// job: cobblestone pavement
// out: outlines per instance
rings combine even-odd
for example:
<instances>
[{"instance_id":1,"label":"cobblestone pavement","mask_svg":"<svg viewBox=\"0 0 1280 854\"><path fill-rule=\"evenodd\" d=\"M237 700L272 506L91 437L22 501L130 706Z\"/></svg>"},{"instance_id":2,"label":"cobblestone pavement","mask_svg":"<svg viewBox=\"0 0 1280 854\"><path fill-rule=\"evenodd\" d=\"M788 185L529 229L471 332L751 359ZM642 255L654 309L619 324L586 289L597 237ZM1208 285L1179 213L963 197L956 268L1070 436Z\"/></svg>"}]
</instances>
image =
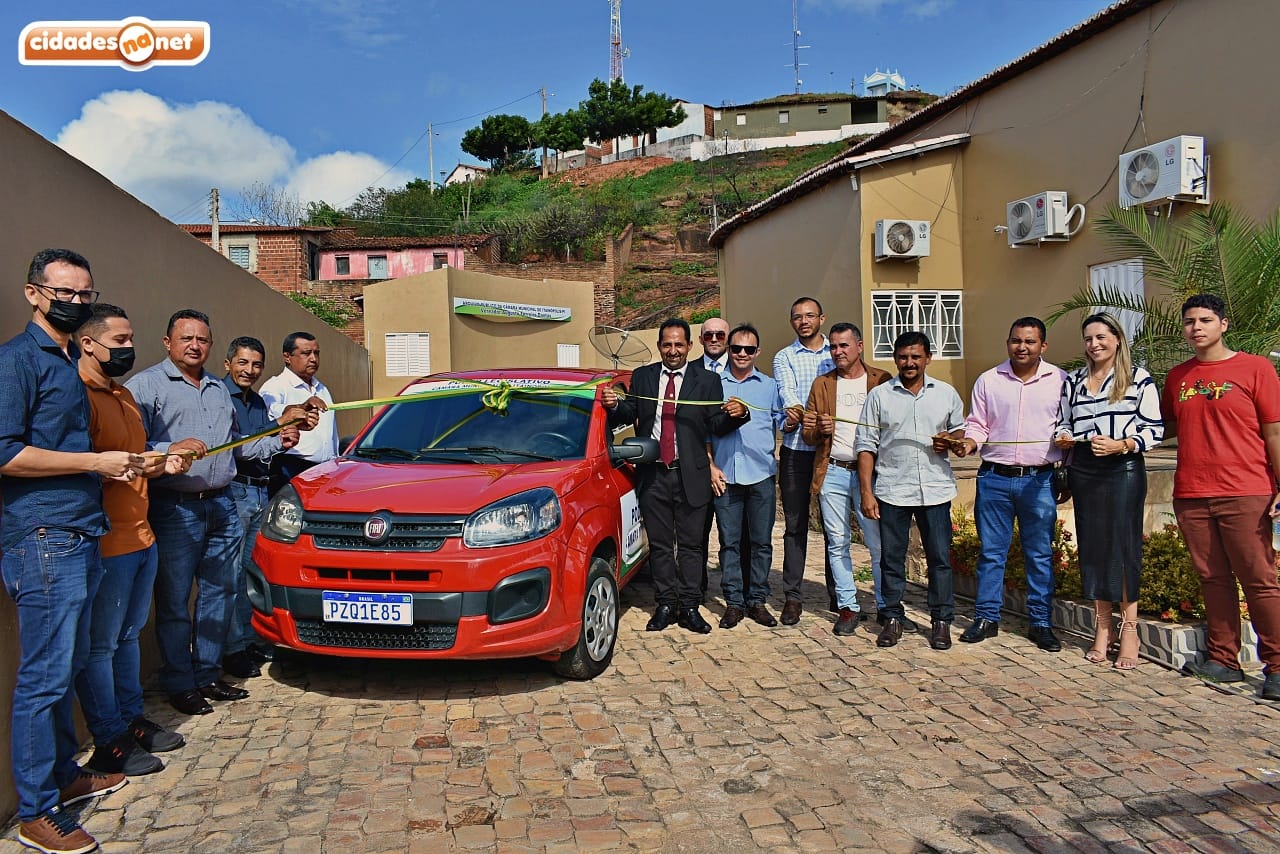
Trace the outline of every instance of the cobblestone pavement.
<instances>
[{"instance_id":1,"label":"cobblestone pavement","mask_svg":"<svg viewBox=\"0 0 1280 854\"><path fill-rule=\"evenodd\" d=\"M896 649L879 650L869 630L845 639L832 636L816 537L810 547L809 603L799 626L766 629L750 622L703 637L673 627L662 633L644 632L652 597L647 583L628 588L614 667L591 683L560 682L539 662L445 664L361 661L287 655L249 684L250 700L216 704L215 715L183 719L149 693L153 717L178 726L189 741L161 774L141 778L81 813L107 852L369 852L641 850L646 851L1183 851L1280 850L1280 715L1270 706L1222 693L1148 663L1129 674L1083 661L1084 641L1072 638L1060 655L1036 650L1013 620L996 639L937 653L922 635L907 635ZM12 826L0 841L2 852L20 851ZM927 622L917 590L910 614Z\"/></svg>"}]
</instances>

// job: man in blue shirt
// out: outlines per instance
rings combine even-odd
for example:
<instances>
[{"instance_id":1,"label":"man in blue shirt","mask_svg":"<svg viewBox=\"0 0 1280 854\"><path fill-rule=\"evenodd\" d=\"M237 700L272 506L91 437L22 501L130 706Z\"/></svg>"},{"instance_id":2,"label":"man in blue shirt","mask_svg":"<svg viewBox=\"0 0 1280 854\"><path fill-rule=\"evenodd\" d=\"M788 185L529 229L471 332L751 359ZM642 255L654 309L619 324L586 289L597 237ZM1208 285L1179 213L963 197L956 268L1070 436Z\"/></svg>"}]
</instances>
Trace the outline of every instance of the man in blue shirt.
<instances>
[{"instance_id":1,"label":"man in blue shirt","mask_svg":"<svg viewBox=\"0 0 1280 854\"><path fill-rule=\"evenodd\" d=\"M240 700L249 692L219 679L222 655L235 595L235 581L244 531L228 487L236 474L235 459L267 459L296 443L299 432L295 425L236 448L231 452L206 456L208 449L243 437L226 385L204 369L213 344L208 317L199 311L184 308L171 317L164 340L168 358L134 375L126 384L140 407L151 450L192 454L196 460L186 474L159 477L151 485L149 519L158 542L159 562L155 592L156 634L162 661L160 682L175 710L191 715L212 713L208 700ZM287 409L288 420L308 418L308 412L300 406ZM194 621L189 605L193 584L197 589ZM176 436L193 437L175 441Z\"/></svg>"},{"instance_id":2,"label":"man in blue shirt","mask_svg":"<svg viewBox=\"0 0 1280 854\"><path fill-rule=\"evenodd\" d=\"M257 643L251 624L252 609L247 596L247 573L253 547L268 498L269 463L253 456L236 459L236 470L230 488L244 532L235 583L235 601L229 622L222 662L224 672L244 679L261 674L260 665L275 658L270 646ZM283 415L279 420L269 418L267 404L253 387L262 375L265 365L265 347L258 338L242 336L231 341L224 365L227 372L223 379L236 412L241 435L252 435L278 423L286 423Z\"/></svg>"},{"instance_id":3,"label":"man in blue shirt","mask_svg":"<svg viewBox=\"0 0 1280 854\"><path fill-rule=\"evenodd\" d=\"M73 717L73 678L87 663L91 605L102 575L98 538L107 530L99 477L129 480L142 476L145 458L127 451L93 452L89 441L89 399L76 367L80 352L70 335L86 320L97 295L86 258L67 249L46 249L32 259L24 291L34 315L23 332L0 346L0 488L4 506L0 529L4 587L17 606L20 655L14 690L11 731L11 763L18 800L19 838L23 845L47 851L91 850L97 844L62 807L112 792L126 784L125 775L84 772L73 759L79 748Z\"/></svg>"},{"instance_id":4,"label":"man in blue shirt","mask_svg":"<svg viewBox=\"0 0 1280 854\"><path fill-rule=\"evenodd\" d=\"M730 434L710 437L713 455L712 481L715 513L721 547L722 590L726 607L719 626L730 630L746 616L767 628L778 624L764 603L770 592L768 577L772 562L772 532L775 515L775 431L785 419L776 382L755 368L759 344L759 332L750 324L741 324L729 334L729 370L721 374L725 400L736 397L755 411L752 419ZM748 554L741 554L741 540L750 539ZM750 578L744 603L744 573Z\"/></svg>"}]
</instances>

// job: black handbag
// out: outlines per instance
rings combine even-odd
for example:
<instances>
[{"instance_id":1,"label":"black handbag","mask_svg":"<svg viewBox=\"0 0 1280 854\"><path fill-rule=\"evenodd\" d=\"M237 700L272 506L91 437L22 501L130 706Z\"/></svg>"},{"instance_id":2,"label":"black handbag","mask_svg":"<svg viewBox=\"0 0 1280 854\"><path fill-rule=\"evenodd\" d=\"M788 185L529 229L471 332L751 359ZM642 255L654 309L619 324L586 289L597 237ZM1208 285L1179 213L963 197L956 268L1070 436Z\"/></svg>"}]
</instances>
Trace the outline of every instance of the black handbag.
<instances>
[{"instance_id":1,"label":"black handbag","mask_svg":"<svg viewBox=\"0 0 1280 854\"><path fill-rule=\"evenodd\" d=\"M1069 469L1065 461L1056 465L1052 473L1051 482L1052 493L1056 504L1062 504L1071 499L1072 496L1069 477Z\"/></svg>"}]
</instances>

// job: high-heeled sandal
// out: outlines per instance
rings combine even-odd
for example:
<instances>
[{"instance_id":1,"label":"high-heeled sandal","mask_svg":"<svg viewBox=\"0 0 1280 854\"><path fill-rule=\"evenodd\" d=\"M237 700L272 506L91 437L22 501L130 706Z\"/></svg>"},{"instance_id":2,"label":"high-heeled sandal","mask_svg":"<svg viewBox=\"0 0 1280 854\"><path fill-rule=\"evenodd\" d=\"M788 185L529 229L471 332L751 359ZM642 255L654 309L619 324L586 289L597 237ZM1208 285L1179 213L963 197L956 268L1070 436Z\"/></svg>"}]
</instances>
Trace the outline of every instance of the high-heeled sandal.
<instances>
[{"instance_id":1,"label":"high-heeled sandal","mask_svg":"<svg viewBox=\"0 0 1280 854\"><path fill-rule=\"evenodd\" d=\"M1126 671L1135 669L1140 665L1141 661L1136 653L1133 657L1118 655L1113 665L1114 669ZM1132 632L1136 639L1138 636L1138 621L1122 619L1120 623L1120 635L1122 638L1126 631ZM1139 639L1139 653L1141 644Z\"/></svg>"},{"instance_id":2,"label":"high-heeled sandal","mask_svg":"<svg viewBox=\"0 0 1280 854\"><path fill-rule=\"evenodd\" d=\"M1111 615L1107 615L1105 619L1108 642L1105 646L1103 651L1099 651L1096 646L1091 648L1085 652L1084 658L1091 663L1099 664L1107 662L1107 658L1111 653L1111 649L1112 645L1118 644L1113 629ZM1101 622L1098 628L1102 628ZM1097 641L1095 637L1095 645Z\"/></svg>"}]
</instances>

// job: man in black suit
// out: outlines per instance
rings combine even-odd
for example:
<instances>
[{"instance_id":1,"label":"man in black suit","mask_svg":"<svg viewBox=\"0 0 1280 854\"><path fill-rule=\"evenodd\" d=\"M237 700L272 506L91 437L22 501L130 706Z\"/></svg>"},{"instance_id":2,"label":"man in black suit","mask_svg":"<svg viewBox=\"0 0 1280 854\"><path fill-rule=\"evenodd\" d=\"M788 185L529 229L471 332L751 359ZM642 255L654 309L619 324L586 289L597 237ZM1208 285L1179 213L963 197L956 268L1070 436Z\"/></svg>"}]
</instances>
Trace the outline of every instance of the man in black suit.
<instances>
[{"instance_id":1,"label":"man in black suit","mask_svg":"<svg viewBox=\"0 0 1280 854\"><path fill-rule=\"evenodd\" d=\"M721 378L688 358L692 335L686 321L671 318L661 325L658 344L662 362L644 366L633 372L631 394L620 396L609 386L602 391L602 403L609 411L610 427L634 423L638 436L650 436L659 441L660 461L638 467L639 504L650 546L649 560L658 604L646 630L659 632L674 623L697 633L710 633L711 627L698 611L701 603L701 578L705 557L701 534L712 496L708 436L728 434L751 418L743 402L734 399L717 406L682 404L678 401L723 401Z\"/></svg>"}]
</instances>

